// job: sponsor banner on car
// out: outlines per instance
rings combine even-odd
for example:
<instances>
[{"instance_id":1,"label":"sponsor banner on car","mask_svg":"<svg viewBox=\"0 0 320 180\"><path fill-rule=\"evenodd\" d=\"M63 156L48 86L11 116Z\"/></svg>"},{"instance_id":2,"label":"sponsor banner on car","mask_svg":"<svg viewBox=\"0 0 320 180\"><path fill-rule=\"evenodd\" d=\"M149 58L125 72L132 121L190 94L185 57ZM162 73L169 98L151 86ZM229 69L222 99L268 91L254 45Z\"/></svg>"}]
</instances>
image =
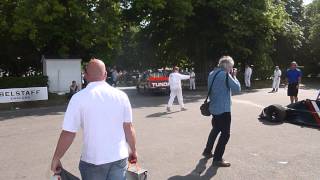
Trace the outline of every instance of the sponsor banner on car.
<instances>
[{"instance_id":1,"label":"sponsor banner on car","mask_svg":"<svg viewBox=\"0 0 320 180\"><path fill-rule=\"evenodd\" d=\"M165 87L169 86L169 83L167 82L153 82L151 83L152 87Z\"/></svg>"},{"instance_id":2,"label":"sponsor banner on car","mask_svg":"<svg viewBox=\"0 0 320 180\"><path fill-rule=\"evenodd\" d=\"M0 89L0 103L21 102L26 101L27 101L48 100L48 92L47 87L30 87L28 88L20 88L4 89Z\"/></svg>"}]
</instances>

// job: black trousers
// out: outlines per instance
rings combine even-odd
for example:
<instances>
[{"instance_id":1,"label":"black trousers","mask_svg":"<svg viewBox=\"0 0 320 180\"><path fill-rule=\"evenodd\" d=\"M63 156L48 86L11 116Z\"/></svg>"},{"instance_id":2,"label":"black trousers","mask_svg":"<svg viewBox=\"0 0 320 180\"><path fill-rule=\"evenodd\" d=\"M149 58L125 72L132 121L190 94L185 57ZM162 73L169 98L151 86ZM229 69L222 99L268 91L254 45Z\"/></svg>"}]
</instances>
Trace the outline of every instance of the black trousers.
<instances>
[{"instance_id":1,"label":"black trousers","mask_svg":"<svg viewBox=\"0 0 320 180\"><path fill-rule=\"evenodd\" d=\"M212 124L212 129L209 135L207 143L205 150L205 152L210 153L211 153L216 139L219 133L220 133L220 135L218 143L216 146L214 153L214 160L219 161L221 161L223 155L225 151L225 147L230 137L231 116L231 112L227 112L217 115L213 115Z\"/></svg>"},{"instance_id":2,"label":"black trousers","mask_svg":"<svg viewBox=\"0 0 320 180\"><path fill-rule=\"evenodd\" d=\"M290 83L292 84L288 84L288 88L287 93L288 96L292 96L297 97L299 89L297 88L298 84L299 83Z\"/></svg>"}]
</instances>

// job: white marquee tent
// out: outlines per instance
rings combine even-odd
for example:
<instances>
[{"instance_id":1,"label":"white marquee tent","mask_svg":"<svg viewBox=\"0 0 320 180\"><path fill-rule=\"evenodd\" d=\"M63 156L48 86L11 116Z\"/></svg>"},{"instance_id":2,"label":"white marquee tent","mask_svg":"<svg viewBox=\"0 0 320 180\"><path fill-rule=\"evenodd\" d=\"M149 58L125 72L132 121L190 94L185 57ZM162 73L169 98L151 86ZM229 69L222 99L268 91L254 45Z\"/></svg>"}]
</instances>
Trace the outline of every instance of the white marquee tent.
<instances>
[{"instance_id":1,"label":"white marquee tent","mask_svg":"<svg viewBox=\"0 0 320 180\"><path fill-rule=\"evenodd\" d=\"M42 60L43 64L43 74L48 77L49 92L54 93L68 93L69 91L69 86L70 86L72 81L75 80L80 87L81 87L81 79L82 81L81 72L81 59L47 59L43 58Z\"/></svg>"}]
</instances>

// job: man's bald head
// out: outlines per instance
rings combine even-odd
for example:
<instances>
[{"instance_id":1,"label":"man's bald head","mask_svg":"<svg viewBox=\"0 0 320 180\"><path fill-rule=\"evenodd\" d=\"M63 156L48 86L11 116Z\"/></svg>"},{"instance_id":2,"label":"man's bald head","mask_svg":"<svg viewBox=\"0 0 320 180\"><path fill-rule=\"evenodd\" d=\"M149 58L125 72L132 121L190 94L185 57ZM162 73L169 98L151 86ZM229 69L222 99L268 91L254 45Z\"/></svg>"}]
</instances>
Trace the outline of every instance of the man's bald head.
<instances>
[{"instance_id":1,"label":"man's bald head","mask_svg":"<svg viewBox=\"0 0 320 180\"><path fill-rule=\"evenodd\" d=\"M87 65L86 68L86 80L90 82L97 81L101 81L106 80L106 76L107 76L106 72L106 68L104 62L98 59L91 59Z\"/></svg>"}]
</instances>

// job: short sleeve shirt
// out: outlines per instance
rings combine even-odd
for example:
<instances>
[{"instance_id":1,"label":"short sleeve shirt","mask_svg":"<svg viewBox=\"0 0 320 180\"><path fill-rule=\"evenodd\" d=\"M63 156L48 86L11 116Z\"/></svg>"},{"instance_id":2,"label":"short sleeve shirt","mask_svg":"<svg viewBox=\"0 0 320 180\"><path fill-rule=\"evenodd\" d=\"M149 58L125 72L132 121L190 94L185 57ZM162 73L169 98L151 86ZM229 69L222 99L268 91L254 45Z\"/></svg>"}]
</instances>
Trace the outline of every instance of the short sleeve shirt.
<instances>
[{"instance_id":1,"label":"short sleeve shirt","mask_svg":"<svg viewBox=\"0 0 320 180\"><path fill-rule=\"evenodd\" d=\"M301 71L298 69L289 69L288 71L287 69L286 76L288 78L288 82L289 84L298 83L299 79L302 75Z\"/></svg>"},{"instance_id":2,"label":"short sleeve shirt","mask_svg":"<svg viewBox=\"0 0 320 180\"><path fill-rule=\"evenodd\" d=\"M120 160L128 157L128 148L123 127L123 123L132 123L132 111L130 102L128 96L123 92L112 87L102 80L98 82L90 82L87 87L74 95L71 99L64 117L63 130L71 132L76 132L81 128L83 131L83 145L81 159L83 161L97 165L108 163Z\"/></svg>"}]
</instances>

